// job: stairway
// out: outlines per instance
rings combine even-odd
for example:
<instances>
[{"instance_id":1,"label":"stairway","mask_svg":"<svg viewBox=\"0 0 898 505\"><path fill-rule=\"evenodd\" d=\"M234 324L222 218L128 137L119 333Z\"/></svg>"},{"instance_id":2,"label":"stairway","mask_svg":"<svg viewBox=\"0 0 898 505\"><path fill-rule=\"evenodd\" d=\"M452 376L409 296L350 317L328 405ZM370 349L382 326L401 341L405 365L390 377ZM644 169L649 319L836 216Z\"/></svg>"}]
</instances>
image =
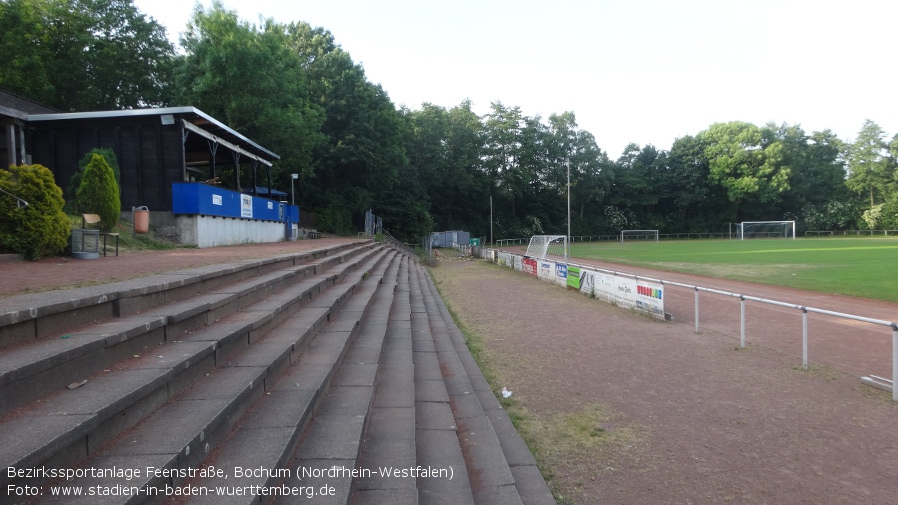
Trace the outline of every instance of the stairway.
<instances>
[{"instance_id":1,"label":"stairway","mask_svg":"<svg viewBox=\"0 0 898 505\"><path fill-rule=\"evenodd\" d=\"M307 503L313 495L315 503L555 503L531 456L484 379L424 268L404 251L368 242L265 260L201 268L59 293L42 305L32 296L6 300L0 319L0 463L19 472L4 472L2 486L13 492L5 503ZM72 479L61 479L51 471L76 472ZM81 496L57 494L80 489ZM37 489L39 496L23 495Z\"/></svg>"}]
</instances>

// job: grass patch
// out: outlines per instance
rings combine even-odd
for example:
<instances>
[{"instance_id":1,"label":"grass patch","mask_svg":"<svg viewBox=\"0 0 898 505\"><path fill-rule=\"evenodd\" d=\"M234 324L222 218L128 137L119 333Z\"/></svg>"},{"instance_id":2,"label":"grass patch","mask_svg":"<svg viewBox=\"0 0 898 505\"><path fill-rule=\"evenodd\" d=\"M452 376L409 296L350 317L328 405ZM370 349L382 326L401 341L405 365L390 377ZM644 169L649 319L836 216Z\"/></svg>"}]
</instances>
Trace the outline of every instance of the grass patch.
<instances>
[{"instance_id":1,"label":"grass patch","mask_svg":"<svg viewBox=\"0 0 898 505\"><path fill-rule=\"evenodd\" d=\"M792 367L793 371L807 376L821 378L825 380L835 380L845 375L844 373L827 366L823 365L809 364L807 370L804 370L801 365L796 365Z\"/></svg>"},{"instance_id":2,"label":"grass patch","mask_svg":"<svg viewBox=\"0 0 898 505\"><path fill-rule=\"evenodd\" d=\"M898 301L898 285L881 272L894 271L898 266L898 238L886 237L882 238L828 238L737 240L696 240L620 243L579 243L572 245L572 257L646 267L662 270L710 276L891 301Z\"/></svg>"}]
</instances>

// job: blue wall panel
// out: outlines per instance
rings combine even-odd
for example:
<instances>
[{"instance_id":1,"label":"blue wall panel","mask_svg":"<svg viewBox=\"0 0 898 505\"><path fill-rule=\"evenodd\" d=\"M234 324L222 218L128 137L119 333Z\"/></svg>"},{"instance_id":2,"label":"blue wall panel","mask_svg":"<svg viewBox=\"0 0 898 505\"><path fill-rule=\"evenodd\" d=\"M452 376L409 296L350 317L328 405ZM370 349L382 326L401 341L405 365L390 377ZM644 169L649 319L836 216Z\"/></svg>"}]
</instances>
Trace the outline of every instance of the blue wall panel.
<instances>
[{"instance_id":1,"label":"blue wall panel","mask_svg":"<svg viewBox=\"0 0 898 505\"><path fill-rule=\"evenodd\" d=\"M173 214L204 215L271 221L283 221L297 222L299 218L299 206L293 206L273 200L240 193L230 190L202 183L186 182L181 182L172 184Z\"/></svg>"}]
</instances>

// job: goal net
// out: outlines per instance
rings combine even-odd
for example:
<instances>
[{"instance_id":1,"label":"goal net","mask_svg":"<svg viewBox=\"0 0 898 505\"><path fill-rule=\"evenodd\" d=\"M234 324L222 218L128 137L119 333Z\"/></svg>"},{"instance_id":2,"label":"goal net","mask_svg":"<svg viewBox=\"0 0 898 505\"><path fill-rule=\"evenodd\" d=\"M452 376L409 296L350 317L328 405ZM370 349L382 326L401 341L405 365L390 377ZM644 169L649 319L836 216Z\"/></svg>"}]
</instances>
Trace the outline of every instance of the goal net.
<instances>
[{"instance_id":1,"label":"goal net","mask_svg":"<svg viewBox=\"0 0 898 505\"><path fill-rule=\"evenodd\" d=\"M758 238L795 238L795 221L759 221L755 222L742 222L736 224L736 236L739 240Z\"/></svg>"},{"instance_id":2,"label":"goal net","mask_svg":"<svg viewBox=\"0 0 898 505\"><path fill-rule=\"evenodd\" d=\"M649 241L658 242L659 238L658 230L621 230L621 243L628 241Z\"/></svg>"},{"instance_id":3,"label":"goal net","mask_svg":"<svg viewBox=\"0 0 898 505\"><path fill-rule=\"evenodd\" d=\"M543 235L534 235L531 238L525 255L532 258L544 260L564 260L567 243L567 236Z\"/></svg>"}]
</instances>

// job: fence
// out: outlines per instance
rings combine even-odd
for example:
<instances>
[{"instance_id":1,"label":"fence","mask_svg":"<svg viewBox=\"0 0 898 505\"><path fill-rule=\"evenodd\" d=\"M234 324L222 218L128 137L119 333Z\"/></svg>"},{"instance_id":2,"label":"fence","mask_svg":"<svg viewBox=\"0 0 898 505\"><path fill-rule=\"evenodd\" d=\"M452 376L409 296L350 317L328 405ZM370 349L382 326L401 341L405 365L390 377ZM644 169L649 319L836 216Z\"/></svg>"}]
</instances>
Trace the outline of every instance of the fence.
<instances>
[{"instance_id":1,"label":"fence","mask_svg":"<svg viewBox=\"0 0 898 505\"><path fill-rule=\"evenodd\" d=\"M694 292L692 307L696 334L700 332L702 318L700 293L739 301L740 310L739 321L739 332L740 348L745 348L747 340L746 320L746 306L747 302L793 311L801 314L802 328L801 348L802 358L802 369L809 370L809 343L808 314L812 313L837 319L881 327L891 328L891 363L892 381L873 375L862 377L863 383L891 391L893 400L898 402L898 387L894 387L898 382L898 323L891 321L791 303L700 286L601 268L595 266L570 263L569 267L585 268L611 275L631 278L635 280L660 284L663 288L664 294L670 295L669 286ZM477 257L495 260L501 252L484 248L473 251ZM764 316L759 323L769 323L775 325L779 323L769 321L769 316ZM720 316L721 311L711 311L711 316ZM665 311L671 306L665 301ZM782 329L774 327L773 333ZM857 337L863 345L863 337ZM857 328L852 326L852 331L857 332Z\"/></svg>"},{"instance_id":2,"label":"fence","mask_svg":"<svg viewBox=\"0 0 898 505\"><path fill-rule=\"evenodd\" d=\"M804 237L837 236L898 236L898 230L855 230L833 231L814 231L804 231ZM683 232L685 233L659 233L659 240L707 239L733 239L737 238L736 234L727 232L713 233ZM620 241L620 234L615 235L593 235L571 236L570 243L581 242ZM499 248L514 245L520 245L529 243L529 237L525 238L517 238L499 239L495 241L495 247ZM782 233L770 233L769 236L774 237L782 236Z\"/></svg>"},{"instance_id":3,"label":"fence","mask_svg":"<svg viewBox=\"0 0 898 505\"><path fill-rule=\"evenodd\" d=\"M842 231L805 231L805 237L816 236L848 236L852 235L857 236L898 236L898 230L846 230Z\"/></svg>"}]
</instances>

